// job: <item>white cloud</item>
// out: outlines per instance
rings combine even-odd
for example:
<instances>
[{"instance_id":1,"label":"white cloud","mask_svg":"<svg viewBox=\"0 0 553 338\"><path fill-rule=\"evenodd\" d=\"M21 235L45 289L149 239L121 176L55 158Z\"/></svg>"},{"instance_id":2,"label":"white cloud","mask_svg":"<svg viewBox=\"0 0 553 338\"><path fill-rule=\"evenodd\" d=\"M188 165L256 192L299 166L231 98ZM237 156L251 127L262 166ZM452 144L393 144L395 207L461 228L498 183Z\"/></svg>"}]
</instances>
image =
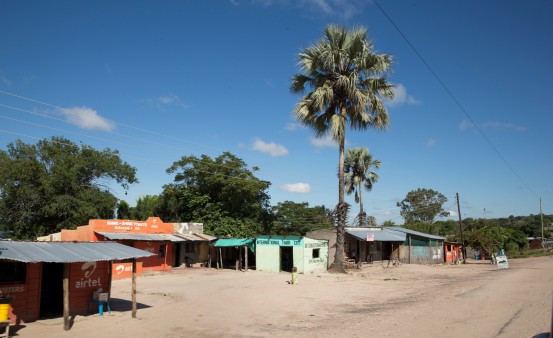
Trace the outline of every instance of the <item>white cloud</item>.
<instances>
[{"instance_id":1,"label":"white cloud","mask_svg":"<svg viewBox=\"0 0 553 338\"><path fill-rule=\"evenodd\" d=\"M281 0L250 0L255 5L261 5L267 7L273 6L292 7L292 6L300 10L305 11L310 15L314 13L327 17L338 18L345 20L349 19L354 16L363 12L363 7L370 3L368 0L361 1L357 0ZM233 5L237 0L231 0Z\"/></svg>"},{"instance_id":2,"label":"white cloud","mask_svg":"<svg viewBox=\"0 0 553 338\"><path fill-rule=\"evenodd\" d=\"M188 105L176 95L172 94L161 96L153 98L148 98L144 100L144 102L157 110L163 110L168 107L172 106L184 109L188 108Z\"/></svg>"},{"instance_id":3,"label":"white cloud","mask_svg":"<svg viewBox=\"0 0 553 338\"><path fill-rule=\"evenodd\" d=\"M115 127L114 123L98 115L96 111L90 108L86 107L75 107L71 108L62 108L57 110L66 117L67 122L75 125L83 129L91 130L95 130L112 131Z\"/></svg>"},{"instance_id":4,"label":"white cloud","mask_svg":"<svg viewBox=\"0 0 553 338\"><path fill-rule=\"evenodd\" d=\"M415 105L421 103L412 96L408 94L406 89L404 85L400 84L398 84L393 87L394 95L394 99L385 102L392 107L394 107L399 106L404 104L413 105Z\"/></svg>"},{"instance_id":5,"label":"white cloud","mask_svg":"<svg viewBox=\"0 0 553 338\"><path fill-rule=\"evenodd\" d=\"M517 132L524 132L528 129L526 127L522 126L515 125L511 123L505 123L497 121L487 121L477 126L481 129L509 130ZM467 120L463 120L458 126L459 130L463 131L469 129L473 129L477 127L475 124Z\"/></svg>"},{"instance_id":6,"label":"white cloud","mask_svg":"<svg viewBox=\"0 0 553 338\"><path fill-rule=\"evenodd\" d=\"M363 8L367 3L366 1L340 0L299 0L300 7L307 8L311 10L319 11L328 16L339 17L343 19L349 19L355 15L361 13Z\"/></svg>"},{"instance_id":7,"label":"white cloud","mask_svg":"<svg viewBox=\"0 0 553 338\"><path fill-rule=\"evenodd\" d=\"M432 146L436 145L437 141L434 139L431 138L427 140L425 145L427 146L425 147L434 147Z\"/></svg>"},{"instance_id":8,"label":"white cloud","mask_svg":"<svg viewBox=\"0 0 553 338\"><path fill-rule=\"evenodd\" d=\"M239 6L239 4L238 0L230 0L230 3L235 6Z\"/></svg>"},{"instance_id":9,"label":"white cloud","mask_svg":"<svg viewBox=\"0 0 553 338\"><path fill-rule=\"evenodd\" d=\"M304 183L298 182L300 183L282 184L281 189L289 192L298 193L306 193L310 192L310 186L308 183Z\"/></svg>"},{"instance_id":10,"label":"white cloud","mask_svg":"<svg viewBox=\"0 0 553 338\"><path fill-rule=\"evenodd\" d=\"M287 123L286 127L284 128L288 131L294 131L296 130L301 126L297 123Z\"/></svg>"},{"instance_id":11,"label":"white cloud","mask_svg":"<svg viewBox=\"0 0 553 338\"><path fill-rule=\"evenodd\" d=\"M453 210L447 210L448 213L449 211L449 217L458 217L458 212Z\"/></svg>"},{"instance_id":12,"label":"white cloud","mask_svg":"<svg viewBox=\"0 0 553 338\"><path fill-rule=\"evenodd\" d=\"M258 151L263 153L267 153L274 157L287 155L288 151L284 146L277 144L273 142L267 143L260 139L255 139L252 145L252 150Z\"/></svg>"},{"instance_id":13,"label":"white cloud","mask_svg":"<svg viewBox=\"0 0 553 338\"><path fill-rule=\"evenodd\" d=\"M325 135L327 136L319 137L312 137L311 140L311 144L318 148L322 148L326 147L337 148L338 144L334 141L330 135Z\"/></svg>"}]
</instances>

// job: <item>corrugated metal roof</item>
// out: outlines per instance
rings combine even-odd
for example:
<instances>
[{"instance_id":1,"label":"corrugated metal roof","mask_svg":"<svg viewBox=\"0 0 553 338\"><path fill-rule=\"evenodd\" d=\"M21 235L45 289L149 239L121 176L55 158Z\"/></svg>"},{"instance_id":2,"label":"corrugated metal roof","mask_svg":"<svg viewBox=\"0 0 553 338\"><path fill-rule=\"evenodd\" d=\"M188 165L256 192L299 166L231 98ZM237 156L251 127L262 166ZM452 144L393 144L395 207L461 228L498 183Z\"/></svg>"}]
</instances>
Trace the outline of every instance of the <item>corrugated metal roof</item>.
<instances>
[{"instance_id":1,"label":"corrugated metal roof","mask_svg":"<svg viewBox=\"0 0 553 338\"><path fill-rule=\"evenodd\" d=\"M382 229L385 230L390 230L397 231L414 235L431 239L441 240L445 240L445 238L444 237L428 234L412 230L401 227L386 227Z\"/></svg>"},{"instance_id":2,"label":"corrugated metal roof","mask_svg":"<svg viewBox=\"0 0 553 338\"><path fill-rule=\"evenodd\" d=\"M397 232L390 232L382 230L371 230L363 229L355 230L349 229L351 230L346 230L346 233L351 235L361 240L366 241L367 239L367 235L370 233L374 234L374 241L389 242L393 241L396 242L401 241L401 242L405 241L406 237L405 233Z\"/></svg>"},{"instance_id":3,"label":"corrugated metal roof","mask_svg":"<svg viewBox=\"0 0 553 338\"><path fill-rule=\"evenodd\" d=\"M126 259L146 257L155 255L155 254L128 246L117 243L109 242L30 242L0 241L0 259L6 259L29 263L45 262L52 263L67 263L97 261L122 260Z\"/></svg>"},{"instance_id":4,"label":"corrugated metal roof","mask_svg":"<svg viewBox=\"0 0 553 338\"><path fill-rule=\"evenodd\" d=\"M148 241L164 241L179 242L183 242L187 240L171 234L145 234L131 233L109 232L95 232L111 240L125 240Z\"/></svg>"},{"instance_id":5,"label":"corrugated metal roof","mask_svg":"<svg viewBox=\"0 0 553 338\"><path fill-rule=\"evenodd\" d=\"M212 236L204 234L198 234L194 233L188 234L175 233L174 235L180 238L182 238L186 241L212 241L217 239L217 237Z\"/></svg>"}]
</instances>

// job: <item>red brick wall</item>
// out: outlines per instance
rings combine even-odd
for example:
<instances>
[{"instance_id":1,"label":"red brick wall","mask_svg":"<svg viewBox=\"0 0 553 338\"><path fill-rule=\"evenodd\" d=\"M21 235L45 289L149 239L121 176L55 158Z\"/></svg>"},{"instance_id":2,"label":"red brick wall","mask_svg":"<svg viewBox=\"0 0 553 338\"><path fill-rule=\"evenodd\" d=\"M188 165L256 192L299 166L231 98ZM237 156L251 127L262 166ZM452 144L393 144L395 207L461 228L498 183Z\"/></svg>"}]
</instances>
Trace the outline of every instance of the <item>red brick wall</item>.
<instances>
[{"instance_id":1,"label":"red brick wall","mask_svg":"<svg viewBox=\"0 0 553 338\"><path fill-rule=\"evenodd\" d=\"M9 319L14 323L33 321L37 319L39 315L40 282L40 278L42 263L28 263L27 265L26 284L1 285L0 289L3 295L14 296L10 303L11 309L10 307Z\"/></svg>"}]
</instances>

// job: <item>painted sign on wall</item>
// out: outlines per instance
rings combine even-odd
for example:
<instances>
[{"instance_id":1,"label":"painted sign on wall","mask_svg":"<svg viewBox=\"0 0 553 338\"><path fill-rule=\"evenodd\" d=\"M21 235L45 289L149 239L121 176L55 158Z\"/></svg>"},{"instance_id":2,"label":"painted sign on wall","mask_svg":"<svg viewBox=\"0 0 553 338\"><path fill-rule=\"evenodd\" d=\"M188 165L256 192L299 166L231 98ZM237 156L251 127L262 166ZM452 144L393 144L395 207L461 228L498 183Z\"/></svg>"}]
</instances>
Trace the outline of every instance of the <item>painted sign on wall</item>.
<instances>
[{"instance_id":1,"label":"painted sign on wall","mask_svg":"<svg viewBox=\"0 0 553 338\"><path fill-rule=\"evenodd\" d=\"M257 245L264 245L285 246L300 246L302 245L302 241L301 239L297 239L275 238L258 238L256 242Z\"/></svg>"}]
</instances>

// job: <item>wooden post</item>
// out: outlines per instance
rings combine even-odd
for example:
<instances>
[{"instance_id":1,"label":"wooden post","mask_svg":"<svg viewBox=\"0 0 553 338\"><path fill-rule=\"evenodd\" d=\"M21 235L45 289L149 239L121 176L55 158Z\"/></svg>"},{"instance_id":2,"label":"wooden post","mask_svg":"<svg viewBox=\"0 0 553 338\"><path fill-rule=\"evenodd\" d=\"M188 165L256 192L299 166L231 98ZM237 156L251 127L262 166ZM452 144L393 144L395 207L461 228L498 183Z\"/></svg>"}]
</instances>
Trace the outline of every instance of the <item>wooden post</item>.
<instances>
[{"instance_id":1,"label":"wooden post","mask_svg":"<svg viewBox=\"0 0 553 338\"><path fill-rule=\"evenodd\" d=\"M211 268L211 248L212 250L211 245L210 247L208 243L208 267Z\"/></svg>"},{"instance_id":2,"label":"wooden post","mask_svg":"<svg viewBox=\"0 0 553 338\"><path fill-rule=\"evenodd\" d=\"M132 261L132 318L136 318L136 312L137 308L136 301L136 258L133 258Z\"/></svg>"},{"instance_id":3,"label":"wooden post","mask_svg":"<svg viewBox=\"0 0 553 338\"><path fill-rule=\"evenodd\" d=\"M219 248L219 256L221 269L223 269L224 268L223 263L222 250L223 249Z\"/></svg>"},{"instance_id":4,"label":"wooden post","mask_svg":"<svg viewBox=\"0 0 553 338\"><path fill-rule=\"evenodd\" d=\"M108 261L108 279L107 283L108 300L111 296L111 292L112 278L112 269L113 261Z\"/></svg>"},{"instance_id":5,"label":"wooden post","mask_svg":"<svg viewBox=\"0 0 553 338\"><path fill-rule=\"evenodd\" d=\"M411 263L411 238L410 234L408 238L409 240L409 256L408 261L410 265Z\"/></svg>"},{"instance_id":6,"label":"wooden post","mask_svg":"<svg viewBox=\"0 0 553 338\"><path fill-rule=\"evenodd\" d=\"M239 267L240 253L239 247L236 247L236 248L238 252L238 254L236 258L235 265L235 270L238 270Z\"/></svg>"},{"instance_id":7,"label":"wooden post","mask_svg":"<svg viewBox=\"0 0 553 338\"><path fill-rule=\"evenodd\" d=\"M247 273L248 269L248 247L246 246L244 246L245 262L245 270Z\"/></svg>"},{"instance_id":8,"label":"wooden post","mask_svg":"<svg viewBox=\"0 0 553 338\"><path fill-rule=\"evenodd\" d=\"M69 293L69 281L70 269L71 263L64 263L63 274L63 308L64 326L64 330L70 330L70 317L69 319L70 314Z\"/></svg>"}]
</instances>

